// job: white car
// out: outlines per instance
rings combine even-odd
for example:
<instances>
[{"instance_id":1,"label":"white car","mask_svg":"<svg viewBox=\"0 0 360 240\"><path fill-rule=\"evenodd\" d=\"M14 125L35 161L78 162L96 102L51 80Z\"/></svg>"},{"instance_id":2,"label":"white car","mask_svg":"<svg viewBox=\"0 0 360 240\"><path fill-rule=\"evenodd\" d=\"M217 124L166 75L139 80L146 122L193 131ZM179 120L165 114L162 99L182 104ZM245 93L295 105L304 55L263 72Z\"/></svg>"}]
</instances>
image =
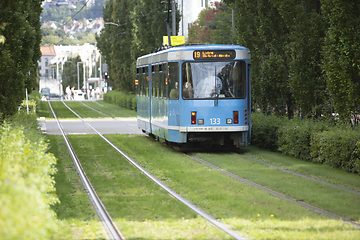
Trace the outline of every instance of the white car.
<instances>
[{"instance_id":1,"label":"white car","mask_svg":"<svg viewBox=\"0 0 360 240\"><path fill-rule=\"evenodd\" d=\"M74 90L74 100L76 100L83 101L84 99L84 93L80 90Z\"/></svg>"}]
</instances>

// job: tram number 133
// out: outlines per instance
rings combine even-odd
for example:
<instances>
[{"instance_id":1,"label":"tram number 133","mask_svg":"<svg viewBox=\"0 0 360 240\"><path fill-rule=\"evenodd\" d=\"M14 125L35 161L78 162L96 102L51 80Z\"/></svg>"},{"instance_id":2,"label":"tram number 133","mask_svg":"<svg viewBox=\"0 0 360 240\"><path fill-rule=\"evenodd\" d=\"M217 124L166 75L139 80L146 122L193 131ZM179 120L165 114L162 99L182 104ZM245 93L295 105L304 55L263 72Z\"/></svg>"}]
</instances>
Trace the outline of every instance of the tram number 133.
<instances>
[{"instance_id":1,"label":"tram number 133","mask_svg":"<svg viewBox=\"0 0 360 240\"><path fill-rule=\"evenodd\" d=\"M213 125L220 125L220 118L210 118L210 124Z\"/></svg>"}]
</instances>

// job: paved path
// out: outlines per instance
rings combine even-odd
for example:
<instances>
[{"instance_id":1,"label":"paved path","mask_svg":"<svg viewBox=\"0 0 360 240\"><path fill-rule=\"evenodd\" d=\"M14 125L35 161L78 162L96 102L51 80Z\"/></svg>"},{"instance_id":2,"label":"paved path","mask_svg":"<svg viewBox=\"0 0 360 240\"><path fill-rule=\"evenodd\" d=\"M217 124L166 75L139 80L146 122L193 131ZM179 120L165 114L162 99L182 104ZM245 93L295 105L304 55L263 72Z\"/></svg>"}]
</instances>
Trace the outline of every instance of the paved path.
<instances>
[{"instance_id":1,"label":"paved path","mask_svg":"<svg viewBox=\"0 0 360 240\"><path fill-rule=\"evenodd\" d=\"M84 119L86 121L102 134L142 134L142 131L138 129L137 124L137 118L120 118L118 119ZM62 119L64 120L59 120L66 134L96 134L93 130L86 125L82 120L78 119ZM41 129L44 133L49 134L60 135L61 133L55 120L56 119L50 119L40 118L38 120L41 126Z\"/></svg>"}]
</instances>

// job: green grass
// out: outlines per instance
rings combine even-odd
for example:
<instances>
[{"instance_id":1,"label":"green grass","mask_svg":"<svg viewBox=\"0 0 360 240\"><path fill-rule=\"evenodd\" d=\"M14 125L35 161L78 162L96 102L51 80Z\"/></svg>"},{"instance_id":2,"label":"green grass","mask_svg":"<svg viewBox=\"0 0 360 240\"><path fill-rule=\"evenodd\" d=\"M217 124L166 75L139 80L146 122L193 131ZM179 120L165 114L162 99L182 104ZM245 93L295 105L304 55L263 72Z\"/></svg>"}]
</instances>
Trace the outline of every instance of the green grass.
<instances>
[{"instance_id":1,"label":"green grass","mask_svg":"<svg viewBox=\"0 0 360 240\"><path fill-rule=\"evenodd\" d=\"M78 120L78 117L74 114L67 108L66 107L61 101L51 101L51 105L54 111L55 112L58 119L72 119L77 118Z\"/></svg>"},{"instance_id":2,"label":"green grass","mask_svg":"<svg viewBox=\"0 0 360 240\"><path fill-rule=\"evenodd\" d=\"M100 100L95 102L91 101L84 101L83 103L106 114L112 117L117 118L124 118L135 117L137 116L137 112L133 110L126 109L114 104L106 102L107 101L105 101Z\"/></svg>"},{"instance_id":3,"label":"green grass","mask_svg":"<svg viewBox=\"0 0 360 240\"><path fill-rule=\"evenodd\" d=\"M286 169L292 171L312 177L320 180L325 181L341 186L358 191L360 192L360 176L356 174L349 173L343 170L337 169L324 164L318 164L301 160L296 158L284 155L280 153L272 152L268 151L252 146L243 150L245 155L255 158L260 160Z\"/></svg>"},{"instance_id":4,"label":"green grass","mask_svg":"<svg viewBox=\"0 0 360 240\"><path fill-rule=\"evenodd\" d=\"M186 156L144 136L120 135L105 135L113 142L159 179L196 205L249 238L264 239L358 239L359 230L339 220L333 220L298 205L273 196L263 191L250 186L207 167ZM127 239L231 239L183 205L172 198L138 171L96 135L79 136L73 135L69 137L77 153L88 176L114 220ZM63 190L57 189L61 204L55 207L61 222L64 226L63 231L59 234L59 238L102 238L100 226L85 196L79 181L73 168L65 146L60 136L50 136L52 152L68 161L58 161L58 165L64 162L57 175L64 175L56 179L58 189L58 180L66 186ZM198 153L220 165L231 166L237 169L246 169L254 174L255 170L260 169L265 179L278 175L267 171L268 167L253 161L249 164L247 159L235 154L222 155ZM318 195L315 190L306 185L306 190ZM303 191L300 187L296 186L298 192ZM257 168L251 170L251 166ZM283 185L282 181L279 186Z\"/></svg>"},{"instance_id":5,"label":"green grass","mask_svg":"<svg viewBox=\"0 0 360 240\"><path fill-rule=\"evenodd\" d=\"M285 172L237 154L233 153L224 154L224 153L198 153L194 155L223 169L261 185L296 199L329 211L345 218L360 222L360 195L343 190L335 188L331 186Z\"/></svg>"},{"instance_id":6,"label":"green grass","mask_svg":"<svg viewBox=\"0 0 360 240\"><path fill-rule=\"evenodd\" d=\"M47 137L50 142L50 151L54 154L57 159L57 163L56 167L58 171L55 176L56 186L56 193L61 203L56 204L53 208L57 215L58 221L61 231L56 234L55 239L105 239L107 235L95 212L86 192L85 191L76 171L65 144L62 136L48 135Z\"/></svg>"},{"instance_id":7,"label":"green grass","mask_svg":"<svg viewBox=\"0 0 360 240\"><path fill-rule=\"evenodd\" d=\"M171 197L163 190L144 175L113 149L97 135L77 136L72 134L69 138L88 176L99 196L120 230L127 239L231 239L231 237L214 227L185 206ZM129 136L124 137L135 145L138 137Z\"/></svg>"},{"instance_id":8,"label":"green grass","mask_svg":"<svg viewBox=\"0 0 360 240\"><path fill-rule=\"evenodd\" d=\"M107 118L106 116L85 106L80 102L76 101L66 101L66 105L69 107L79 115L83 118Z\"/></svg>"},{"instance_id":9,"label":"green grass","mask_svg":"<svg viewBox=\"0 0 360 240\"><path fill-rule=\"evenodd\" d=\"M48 103L47 101L42 101L40 102L39 111L37 112L37 116L40 117L44 117L48 119L48 118L52 119L54 118Z\"/></svg>"},{"instance_id":10,"label":"green grass","mask_svg":"<svg viewBox=\"0 0 360 240\"><path fill-rule=\"evenodd\" d=\"M107 135L109 139L134 158L144 167L174 190L225 223L235 227L239 231L252 238L267 239L358 239L359 230L339 220L333 220L295 204L271 195L263 191L250 186L207 167L184 155L166 147L143 136L128 137L121 135ZM237 161L237 168L243 168L247 163ZM318 195L309 188L305 189L315 195ZM266 176L267 172L256 174ZM297 191L303 191L296 186ZM257 172L252 171L252 175ZM281 186L283 182L277 184Z\"/></svg>"}]
</instances>

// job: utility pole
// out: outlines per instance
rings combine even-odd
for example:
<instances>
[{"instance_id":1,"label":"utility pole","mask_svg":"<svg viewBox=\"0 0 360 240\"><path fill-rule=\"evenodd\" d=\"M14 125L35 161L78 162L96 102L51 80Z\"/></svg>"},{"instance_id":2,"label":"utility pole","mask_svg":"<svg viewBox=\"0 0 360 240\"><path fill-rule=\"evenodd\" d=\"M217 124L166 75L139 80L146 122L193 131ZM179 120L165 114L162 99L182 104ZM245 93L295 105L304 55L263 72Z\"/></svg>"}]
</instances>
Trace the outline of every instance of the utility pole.
<instances>
[{"instance_id":1,"label":"utility pole","mask_svg":"<svg viewBox=\"0 0 360 240\"><path fill-rule=\"evenodd\" d=\"M172 30L173 34L171 35L175 36L177 35L176 28L176 15L175 0L173 0L172 3Z\"/></svg>"},{"instance_id":2,"label":"utility pole","mask_svg":"<svg viewBox=\"0 0 360 240\"><path fill-rule=\"evenodd\" d=\"M171 39L170 24L170 15L169 17L170 13L170 0L168 0L168 7L167 20L165 21L167 26L167 30L168 38L169 46L171 46Z\"/></svg>"},{"instance_id":3,"label":"utility pole","mask_svg":"<svg viewBox=\"0 0 360 240\"><path fill-rule=\"evenodd\" d=\"M79 79L79 64L83 64L84 68L84 72L83 70L84 74L84 88L85 86L85 62L77 62L77 76L78 80L77 78L78 82L78 90L80 90Z\"/></svg>"}]
</instances>

